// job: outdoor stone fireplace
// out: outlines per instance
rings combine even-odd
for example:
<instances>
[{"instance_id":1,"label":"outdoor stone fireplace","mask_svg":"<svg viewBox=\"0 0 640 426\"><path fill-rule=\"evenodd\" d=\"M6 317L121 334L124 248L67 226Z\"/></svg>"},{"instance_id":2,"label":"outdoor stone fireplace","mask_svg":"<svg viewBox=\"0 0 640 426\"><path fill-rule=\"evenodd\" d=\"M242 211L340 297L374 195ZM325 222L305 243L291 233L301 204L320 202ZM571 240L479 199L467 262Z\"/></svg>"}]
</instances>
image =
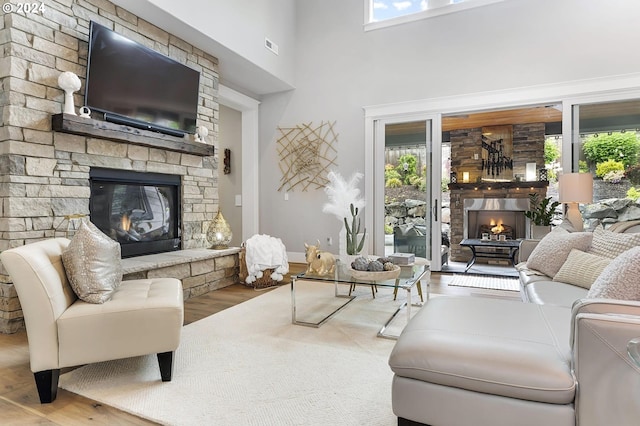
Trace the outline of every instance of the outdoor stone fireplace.
<instances>
[{"instance_id":1,"label":"outdoor stone fireplace","mask_svg":"<svg viewBox=\"0 0 640 426\"><path fill-rule=\"evenodd\" d=\"M530 203L528 198L467 198L463 200L463 230L463 238L481 238L483 233L496 236L503 235L508 239L520 239L529 237L528 226L528 221L524 214L529 208Z\"/></svg>"},{"instance_id":2,"label":"outdoor stone fireplace","mask_svg":"<svg viewBox=\"0 0 640 426\"><path fill-rule=\"evenodd\" d=\"M2 181L0 192L0 251L47 238L68 236L67 227L69 215L90 215L91 170L102 169L122 173L135 172L149 175L160 174L174 177L176 183L178 208L176 235L182 250L160 255L144 256L145 260L124 259L125 279L157 276L174 277L182 280L185 299L237 282L237 249L218 251L207 250L206 231L218 210L218 157L214 153L218 130L218 59L107 1L94 2L53 0L48 9L56 12L30 17L14 13L4 16L4 51L8 54L0 64L0 75L6 101L0 104L4 124L0 129L0 174ZM90 19L106 25L134 40L198 70L201 74L199 92L197 124L207 127L209 134L204 143L127 127L62 113L65 95L56 82L61 72L72 71L84 81L81 90L75 93L76 110L83 102ZM13 285L5 269L0 264L0 332L14 332L23 326L22 311Z\"/></svg>"},{"instance_id":3,"label":"outdoor stone fireplace","mask_svg":"<svg viewBox=\"0 0 640 426\"><path fill-rule=\"evenodd\" d=\"M536 193L542 197L546 196L548 182L512 182L486 182L474 184L449 184L451 193L450 204L451 213L450 236L450 260L460 262L467 262L471 257L470 250L459 245L463 238L479 238L482 231L482 226L490 226L492 218L497 224L501 222L512 228L513 238L526 238L528 234L528 221L524 216L524 211L529 210L529 194Z\"/></svg>"}]
</instances>

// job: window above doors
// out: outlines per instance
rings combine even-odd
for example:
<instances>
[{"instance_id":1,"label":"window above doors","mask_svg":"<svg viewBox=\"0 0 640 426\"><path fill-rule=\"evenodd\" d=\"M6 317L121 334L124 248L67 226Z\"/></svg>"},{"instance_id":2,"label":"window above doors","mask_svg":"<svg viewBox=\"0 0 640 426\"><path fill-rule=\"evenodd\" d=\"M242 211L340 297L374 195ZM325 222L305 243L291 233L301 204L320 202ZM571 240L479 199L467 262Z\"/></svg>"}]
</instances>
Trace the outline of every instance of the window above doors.
<instances>
[{"instance_id":1,"label":"window above doors","mask_svg":"<svg viewBox=\"0 0 640 426\"><path fill-rule=\"evenodd\" d=\"M365 6L365 19L364 26L366 31L382 28L460 11L499 2L507 0L364 0Z\"/></svg>"}]
</instances>

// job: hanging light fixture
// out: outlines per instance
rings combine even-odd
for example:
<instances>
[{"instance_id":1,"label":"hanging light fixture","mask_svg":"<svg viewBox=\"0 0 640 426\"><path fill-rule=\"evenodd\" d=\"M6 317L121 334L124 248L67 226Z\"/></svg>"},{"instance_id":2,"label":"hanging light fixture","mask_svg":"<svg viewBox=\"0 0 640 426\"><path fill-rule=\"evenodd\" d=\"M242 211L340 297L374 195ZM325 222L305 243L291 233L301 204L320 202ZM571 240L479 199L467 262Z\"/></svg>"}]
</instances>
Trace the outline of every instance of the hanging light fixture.
<instances>
[{"instance_id":1,"label":"hanging light fixture","mask_svg":"<svg viewBox=\"0 0 640 426\"><path fill-rule=\"evenodd\" d=\"M212 244L211 249L227 249L232 237L232 232L230 227L219 210L214 219L209 225L206 236L209 243Z\"/></svg>"}]
</instances>

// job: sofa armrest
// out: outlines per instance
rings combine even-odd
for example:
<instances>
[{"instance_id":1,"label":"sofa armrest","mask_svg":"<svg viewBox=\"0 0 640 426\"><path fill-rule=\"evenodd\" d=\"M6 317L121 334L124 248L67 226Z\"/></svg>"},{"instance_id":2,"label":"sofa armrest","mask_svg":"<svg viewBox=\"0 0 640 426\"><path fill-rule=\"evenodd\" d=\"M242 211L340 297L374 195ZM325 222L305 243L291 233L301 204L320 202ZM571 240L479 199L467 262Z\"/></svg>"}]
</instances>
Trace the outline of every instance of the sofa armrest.
<instances>
[{"instance_id":1,"label":"sofa armrest","mask_svg":"<svg viewBox=\"0 0 640 426\"><path fill-rule=\"evenodd\" d=\"M576 317L581 314L596 314L616 316L630 316L640 318L640 302L636 301L598 298L594 299L585 299L577 299L572 306L570 341L573 342L575 338Z\"/></svg>"},{"instance_id":2,"label":"sofa armrest","mask_svg":"<svg viewBox=\"0 0 640 426\"><path fill-rule=\"evenodd\" d=\"M539 239L526 239L521 241L518 254L518 263L522 262L526 262L532 252L540 241Z\"/></svg>"},{"instance_id":3,"label":"sofa armrest","mask_svg":"<svg viewBox=\"0 0 640 426\"><path fill-rule=\"evenodd\" d=\"M640 406L637 402L638 395L637 391L640 378L640 367L633 362L626 351L629 340L640 337L640 316L619 314L578 313L575 317L573 326L575 330L572 344L573 372L578 384L578 391L575 402L577 424L584 426L592 426L605 424L626 425L635 425L640 417Z\"/></svg>"}]
</instances>

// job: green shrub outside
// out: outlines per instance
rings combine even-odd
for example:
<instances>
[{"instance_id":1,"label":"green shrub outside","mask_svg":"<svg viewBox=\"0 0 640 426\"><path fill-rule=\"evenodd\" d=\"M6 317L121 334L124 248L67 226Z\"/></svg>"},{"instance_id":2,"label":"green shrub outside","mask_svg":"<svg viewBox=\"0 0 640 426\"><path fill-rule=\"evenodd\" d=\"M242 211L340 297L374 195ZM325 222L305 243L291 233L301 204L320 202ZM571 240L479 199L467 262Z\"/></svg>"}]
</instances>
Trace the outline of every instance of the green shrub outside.
<instances>
[{"instance_id":1,"label":"green shrub outside","mask_svg":"<svg viewBox=\"0 0 640 426\"><path fill-rule=\"evenodd\" d=\"M606 175L611 172L618 171L624 171L624 165L622 162L613 160L608 160L603 162L597 163L596 168L596 176L602 178Z\"/></svg>"},{"instance_id":2,"label":"green shrub outside","mask_svg":"<svg viewBox=\"0 0 640 426\"><path fill-rule=\"evenodd\" d=\"M441 188L442 192L448 192L449 190L448 186L450 183L450 179L447 177L443 177L441 180Z\"/></svg>"},{"instance_id":3,"label":"green shrub outside","mask_svg":"<svg viewBox=\"0 0 640 426\"><path fill-rule=\"evenodd\" d=\"M560 156L560 151L553 138L546 138L544 145L544 160L545 164L551 164L557 161Z\"/></svg>"},{"instance_id":4,"label":"green shrub outside","mask_svg":"<svg viewBox=\"0 0 640 426\"><path fill-rule=\"evenodd\" d=\"M395 169L403 178L405 184L410 184L410 178L417 174L417 161L414 155L409 154L405 154L399 158L398 163ZM405 171L404 165L407 164L407 168Z\"/></svg>"},{"instance_id":5,"label":"green shrub outside","mask_svg":"<svg viewBox=\"0 0 640 426\"><path fill-rule=\"evenodd\" d=\"M626 197L634 201L637 201L640 197L640 191L634 187L630 187L626 194Z\"/></svg>"},{"instance_id":6,"label":"green shrub outside","mask_svg":"<svg viewBox=\"0 0 640 426\"><path fill-rule=\"evenodd\" d=\"M399 178L391 178L386 181L385 186L391 188L397 188L402 186L403 184L402 180Z\"/></svg>"},{"instance_id":7,"label":"green shrub outside","mask_svg":"<svg viewBox=\"0 0 640 426\"><path fill-rule=\"evenodd\" d=\"M579 160L578 162L579 170L580 173L588 173L589 171L589 167L587 162L583 160Z\"/></svg>"},{"instance_id":8,"label":"green shrub outside","mask_svg":"<svg viewBox=\"0 0 640 426\"><path fill-rule=\"evenodd\" d=\"M583 145L583 151L587 159L593 163L597 164L610 160L617 160L622 162L625 168L637 163L638 153L640 150L640 142L634 132L614 132L610 134L604 134L592 135L587 138Z\"/></svg>"},{"instance_id":9,"label":"green shrub outside","mask_svg":"<svg viewBox=\"0 0 640 426\"><path fill-rule=\"evenodd\" d=\"M389 170L385 170L385 181L387 181L390 179L402 179L402 176L393 168Z\"/></svg>"}]
</instances>

